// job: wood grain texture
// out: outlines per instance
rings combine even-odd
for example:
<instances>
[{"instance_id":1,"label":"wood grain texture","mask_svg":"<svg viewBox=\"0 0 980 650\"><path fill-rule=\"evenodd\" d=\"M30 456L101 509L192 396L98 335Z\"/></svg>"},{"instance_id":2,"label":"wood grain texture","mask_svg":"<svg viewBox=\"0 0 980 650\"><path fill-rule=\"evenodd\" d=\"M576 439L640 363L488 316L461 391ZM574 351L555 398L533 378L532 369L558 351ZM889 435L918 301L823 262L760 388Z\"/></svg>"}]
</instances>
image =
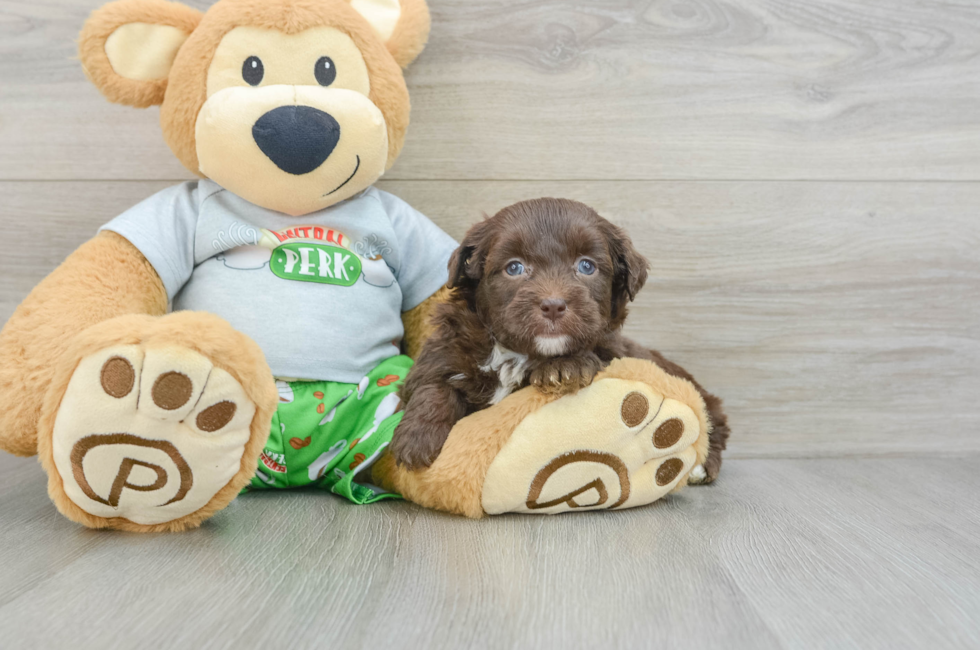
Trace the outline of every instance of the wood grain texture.
<instances>
[{"instance_id":1,"label":"wood grain texture","mask_svg":"<svg viewBox=\"0 0 980 650\"><path fill-rule=\"evenodd\" d=\"M731 457L980 452L980 416L975 397L980 386L980 229L974 211L980 203L980 184L656 182L399 182L380 185L412 203L458 239L475 220L515 201L545 195L565 196L585 201L627 228L652 264L651 280L641 293L628 321L628 334L687 366L708 388L725 398L733 420ZM0 319L5 320L31 287L111 217L169 184L162 182L0 183L0 215L14 215L0 245Z\"/></svg>"},{"instance_id":2,"label":"wood grain texture","mask_svg":"<svg viewBox=\"0 0 980 650\"><path fill-rule=\"evenodd\" d=\"M721 0L533 0L517 3L501 0L435 0L430 46L407 75L413 100L413 123L405 150L390 179L904 179L980 180L980 65L980 5L950 0L894 0L883 4L851 0L774 0L765 2ZM75 57L74 40L86 15L104 0L0 0L0 179L167 179L188 177L161 140L156 110L142 111L108 105L86 81ZM206 9L207 0L188 0L188 4Z\"/></svg>"},{"instance_id":3,"label":"wood grain texture","mask_svg":"<svg viewBox=\"0 0 980 650\"><path fill-rule=\"evenodd\" d=\"M719 483L709 488L690 488L649 507L616 513L591 513L553 517L506 516L476 522L425 511L404 502L355 507L327 494L305 491L245 495L197 532L150 536L87 531L59 516L44 494L45 475L33 461L2 456L0 466L0 554L4 588L0 594L0 637L17 647L130 648L188 647L501 648L711 648L763 650L773 648L973 648L980 644L980 562L977 457L959 459L797 460L742 460L729 463Z\"/></svg>"}]
</instances>

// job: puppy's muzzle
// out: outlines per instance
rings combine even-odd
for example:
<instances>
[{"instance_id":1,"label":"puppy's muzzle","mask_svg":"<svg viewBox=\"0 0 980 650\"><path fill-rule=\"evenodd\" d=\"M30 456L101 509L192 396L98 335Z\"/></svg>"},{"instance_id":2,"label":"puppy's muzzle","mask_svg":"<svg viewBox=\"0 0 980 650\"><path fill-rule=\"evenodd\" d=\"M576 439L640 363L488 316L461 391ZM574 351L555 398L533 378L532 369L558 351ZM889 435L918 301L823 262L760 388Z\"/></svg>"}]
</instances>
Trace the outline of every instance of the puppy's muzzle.
<instances>
[{"instance_id":1,"label":"puppy's muzzle","mask_svg":"<svg viewBox=\"0 0 980 650\"><path fill-rule=\"evenodd\" d=\"M258 119L252 130L253 137L260 150L282 171L295 175L307 174L319 168L330 156L340 140L340 126L336 119L326 112L307 106L281 106L270 111Z\"/></svg>"}]
</instances>

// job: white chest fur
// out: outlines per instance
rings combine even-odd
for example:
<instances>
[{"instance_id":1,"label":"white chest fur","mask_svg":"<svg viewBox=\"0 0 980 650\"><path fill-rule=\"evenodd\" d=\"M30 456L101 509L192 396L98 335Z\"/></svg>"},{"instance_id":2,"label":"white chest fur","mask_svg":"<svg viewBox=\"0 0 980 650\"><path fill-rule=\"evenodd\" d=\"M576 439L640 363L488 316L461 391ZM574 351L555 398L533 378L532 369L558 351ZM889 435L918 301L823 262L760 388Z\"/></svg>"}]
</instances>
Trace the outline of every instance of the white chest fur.
<instances>
[{"instance_id":1,"label":"white chest fur","mask_svg":"<svg viewBox=\"0 0 980 650\"><path fill-rule=\"evenodd\" d=\"M485 372L494 372L498 375L499 383L490 404L496 404L505 398L520 385L526 373L528 361L528 356L510 350L496 343L490 356L480 369Z\"/></svg>"}]
</instances>

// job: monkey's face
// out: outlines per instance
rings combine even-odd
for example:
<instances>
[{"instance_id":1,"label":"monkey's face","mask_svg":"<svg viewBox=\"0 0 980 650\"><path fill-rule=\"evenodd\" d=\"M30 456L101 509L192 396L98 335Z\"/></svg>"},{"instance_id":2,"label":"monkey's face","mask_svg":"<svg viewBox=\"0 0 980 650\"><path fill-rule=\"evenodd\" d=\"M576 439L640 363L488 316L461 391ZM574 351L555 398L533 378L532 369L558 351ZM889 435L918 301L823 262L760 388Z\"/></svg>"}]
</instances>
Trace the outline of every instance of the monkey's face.
<instances>
[{"instance_id":1,"label":"monkey's face","mask_svg":"<svg viewBox=\"0 0 980 650\"><path fill-rule=\"evenodd\" d=\"M384 172L388 156L388 138L384 114L370 99L371 79L362 54L349 35L331 27L312 28L294 35L253 27L238 27L226 34L217 49L207 75L207 98L196 119L196 147L201 172L232 192L252 202L296 216L313 212L352 196L374 182Z\"/></svg>"},{"instance_id":2,"label":"monkey's face","mask_svg":"<svg viewBox=\"0 0 980 650\"><path fill-rule=\"evenodd\" d=\"M430 23L424 0L219 0L205 13L161 0L128 0L110 3L92 15L80 38L80 57L91 80L113 101L140 107L161 104L161 128L170 147L187 168L208 177L230 191L257 205L293 216L312 213L351 197L371 185L394 163L405 139L410 102L402 71L423 48Z\"/></svg>"}]
</instances>

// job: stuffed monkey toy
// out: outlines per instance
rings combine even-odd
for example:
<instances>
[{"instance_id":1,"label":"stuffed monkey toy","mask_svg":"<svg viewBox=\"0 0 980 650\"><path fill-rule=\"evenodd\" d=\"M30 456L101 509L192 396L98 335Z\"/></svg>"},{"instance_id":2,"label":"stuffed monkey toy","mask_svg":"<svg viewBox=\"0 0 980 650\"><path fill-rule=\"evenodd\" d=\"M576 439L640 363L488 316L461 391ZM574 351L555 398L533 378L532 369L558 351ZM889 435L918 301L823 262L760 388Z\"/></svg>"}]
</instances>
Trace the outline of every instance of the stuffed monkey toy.
<instances>
[{"instance_id":1,"label":"stuffed monkey toy","mask_svg":"<svg viewBox=\"0 0 980 650\"><path fill-rule=\"evenodd\" d=\"M18 455L39 454L53 502L65 516L88 527L145 531L176 531L198 526L243 491L315 485L362 505L399 495L429 507L473 517L507 512L548 513L645 505L684 484L691 469L706 459L708 427L704 403L692 385L640 360L617 360L586 389L560 399L528 388L458 423L432 467L418 472L399 467L385 451L400 415L398 389L428 332L428 315L446 294L447 262L457 244L421 214L372 185L398 158L409 120L409 98L402 72L428 40L429 16L424 0L219 0L205 13L165 0L118 0L95 11L82 30L79 53L87 76L110 101L136 107L159 105L162 134L178 159L202 179L167 189L112 220L33 290L0 332L0 448Z\"/></svg>"}]
</instances>

